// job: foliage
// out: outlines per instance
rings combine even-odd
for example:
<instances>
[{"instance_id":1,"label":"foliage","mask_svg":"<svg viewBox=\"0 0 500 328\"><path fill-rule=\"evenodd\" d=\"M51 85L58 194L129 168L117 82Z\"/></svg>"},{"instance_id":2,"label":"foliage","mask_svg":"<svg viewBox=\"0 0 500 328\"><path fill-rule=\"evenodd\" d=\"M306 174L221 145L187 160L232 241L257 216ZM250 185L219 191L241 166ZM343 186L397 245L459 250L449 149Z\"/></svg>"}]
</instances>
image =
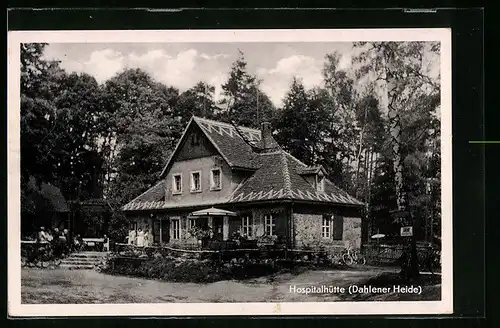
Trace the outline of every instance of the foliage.
<instances>
[{"instance_id":1,"label":"foliage","mask_svg":"<svg viewBox=\"0 0 500 328\"><path fill-rule=\"evenodd\" d=\"M200 240L205 239L210 237L212 233L212 230L208 228L204 228L196 226L195 226L188 231L189 234L198 240Z\"/></svg>"},{"instance_id":2,"label":"foliage","mask_svg":"<svg viewBox=\"0 0 500 328\"><path fill-rule=\"evenodd\" d=\"M115 173L114 180L110 182L110 197L122 205L134 198L157 182L158 177L181 132L180 120L174 117L174 106L177 102L178 90L167 87L155 81L146 73L138 69L130 69L119 74L106 82L104 87L106 96L104 100L107 108L113 115L113 127L116 137L116 144L119 151L113 162Z\"/></svg>"},{"instance_id":3,"label":"foliage","mask_svg":"<svg viewBox=\"0 0 500 328\"><path fill-rule=\"evenodd\" d=\"M222 86L222 94L223 98L220 102L221 109L217 116L218 119L228 122L233 122L237 125L247 126L248 127L259 128L260 122L273 120L275 108L269 98L259 88L259 82L256 77L247 72L247 62L245 61L244 54L240 51L238 59L232 65L230 71L228 80Z\"/></svg>"},{"instance_id":4,"label":"foliage","mask_svg":"<svg viewBox=\"0 0 500 328\"><path fill-rule=\"evenodd\" d=\"M215 87L213 85L209 85L203 82L198 82L195 86L181 93L174 109L175 111L175 116L181 118L181 126L186 126L189 120L193 115L208 118L214 118L218 110L218 108L214 100Z\"/></svg>"}]
</instances>

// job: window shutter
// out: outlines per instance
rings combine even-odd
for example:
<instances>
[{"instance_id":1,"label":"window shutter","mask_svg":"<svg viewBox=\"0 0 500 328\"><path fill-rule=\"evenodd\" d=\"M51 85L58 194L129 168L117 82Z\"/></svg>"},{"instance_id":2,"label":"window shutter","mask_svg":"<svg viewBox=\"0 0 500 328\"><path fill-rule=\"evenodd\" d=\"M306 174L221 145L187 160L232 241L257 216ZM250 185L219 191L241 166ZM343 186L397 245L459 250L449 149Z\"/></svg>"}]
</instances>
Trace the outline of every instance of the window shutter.
<instances>
[{"instance_id":1,"label":"window shutter","mask_svg":"<svg viewBox=\"0 0 500 328\"><path fill-rule=\"evenodd\" d=\"M342 240L343 238L343 217L339 216L334 216L333 219L333 239L336 240Z\"/></svg>"}]
</instances>

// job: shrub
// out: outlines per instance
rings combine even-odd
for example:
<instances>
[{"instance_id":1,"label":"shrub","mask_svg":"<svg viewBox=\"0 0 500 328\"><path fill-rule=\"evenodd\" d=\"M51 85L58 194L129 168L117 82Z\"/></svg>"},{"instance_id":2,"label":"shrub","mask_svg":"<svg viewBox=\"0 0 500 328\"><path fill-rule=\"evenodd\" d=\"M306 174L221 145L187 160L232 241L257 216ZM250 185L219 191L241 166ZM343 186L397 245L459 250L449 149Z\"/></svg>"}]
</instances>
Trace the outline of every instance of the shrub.
<instances>
[{"instance_id":1,"label":"shrub","mask_svg":"<svg viewBox=\"0 0 500 328\"><path fill-rule=\"evenodd\" d=\"M99 266L99 270L104 273L126 275L176 282L208 283L222 280L235 279L244 279L272 274L277 272L281 269L276 265L275 261L270 260L258 263L253 261L237 261L220 265L210 259L204 260L173 258L175 257L162 257L149 259L133 258L125 258L118 256L109 256L104 263Z\"/></svg>"}]
</instances>

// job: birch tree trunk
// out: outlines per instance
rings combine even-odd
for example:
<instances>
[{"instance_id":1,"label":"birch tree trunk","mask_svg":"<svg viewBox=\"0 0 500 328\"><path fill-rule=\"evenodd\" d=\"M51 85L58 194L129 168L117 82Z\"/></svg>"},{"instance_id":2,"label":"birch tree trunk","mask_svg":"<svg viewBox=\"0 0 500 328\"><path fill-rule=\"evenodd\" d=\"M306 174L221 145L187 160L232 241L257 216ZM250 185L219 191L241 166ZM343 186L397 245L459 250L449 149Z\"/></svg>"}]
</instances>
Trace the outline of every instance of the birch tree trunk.
<instances>
[{"instance_id":1,"label":"birch tree trunk","mask_svg":"<svg viewBox=\"0 0 500 328\"><path fill-rule=\"evenodd\" d=\"M394 63L394 53L390 49L386 59L386 76L388 100L388 114L391 145L393 154L393 168L395 176L395 189L398 215L401 226L414 225L412 221L411 217L407 211L407 202L406 195L404 191L403 160L404 160L401 148L401 130L400 110L397 106L398 92L398 77L394 74L395 70ZM416 244L416 239L412 235L410 243L406 242L403 248L403 252L401 274L406 278L412 278L418 276L419 272Z\"/></svg>"}]
</instances>

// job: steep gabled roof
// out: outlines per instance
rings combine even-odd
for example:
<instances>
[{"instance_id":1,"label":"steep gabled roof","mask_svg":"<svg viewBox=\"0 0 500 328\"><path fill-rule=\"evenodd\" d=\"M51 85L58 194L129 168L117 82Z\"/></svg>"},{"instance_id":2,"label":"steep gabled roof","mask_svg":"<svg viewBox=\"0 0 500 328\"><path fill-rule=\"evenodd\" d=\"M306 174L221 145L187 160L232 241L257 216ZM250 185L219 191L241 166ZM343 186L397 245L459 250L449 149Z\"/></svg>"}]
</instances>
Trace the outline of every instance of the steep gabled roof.
<instances>
[{"instance_id":1,"label":"steep gabled roof","mask_svg":"<svg viewBox=\"0 0 500 328\"><path fill-rule=\"evenodd\" d=\"M197 117L194 117L193 120L202 130L215 147L226 160L231 167L239 168L258 169L260 165L255 161L258 156L250 144L257 146L261 140L261 134L260 130L252 129L246 127L238 126L236 131L236 127L230 124Z\"/></svg>"},{"instance_id":2,"label":"steep gabled roof","mask_svg":"<svg viewBox=\"0 0 500 328\"><path fill-rule=\"evenodd\" d=\"M198 126L227 163L231 168L239 168L255 170L259 167L255 160L257 155L253 150L250 144L259 145L261 140L261 132L258 130L240 126L237 126L238 131L233 125L226 123L193 116L187 125L180 139L162 171L160 177L164 177L188 135L187 130L188 132L190 128L194 123Z\"/></svg>"}]
</instances>

